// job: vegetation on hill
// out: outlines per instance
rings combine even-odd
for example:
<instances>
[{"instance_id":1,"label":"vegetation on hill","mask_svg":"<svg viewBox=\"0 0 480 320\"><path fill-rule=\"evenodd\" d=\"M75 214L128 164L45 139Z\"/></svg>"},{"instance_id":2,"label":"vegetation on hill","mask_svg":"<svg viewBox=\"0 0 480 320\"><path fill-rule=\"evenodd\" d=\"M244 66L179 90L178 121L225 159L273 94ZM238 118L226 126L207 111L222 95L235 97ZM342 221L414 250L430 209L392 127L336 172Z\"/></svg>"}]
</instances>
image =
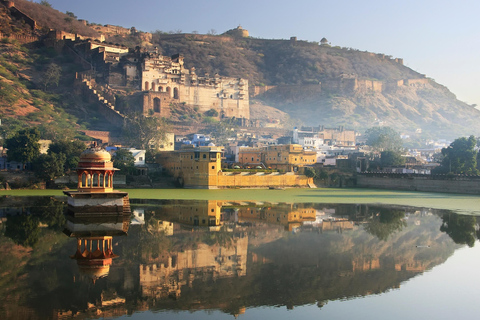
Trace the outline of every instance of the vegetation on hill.
<instances>
[{"instance_id":1,"label":"vegetation on hill","mask_svg":"<svg viewBox=\"0 0 480 320\"><path fill-rule=\"evenodd\" d=\"M23 0L14 0L15 7L22 11L36 21L38 27L40 32L45 33L52 29L73 33L77 33L86 36L98 36L98 32L78 21L76 16L71 12L63 13L51 7L48 1L43 1L39 4L31 1Z\"/></svg>"}]
</instances>

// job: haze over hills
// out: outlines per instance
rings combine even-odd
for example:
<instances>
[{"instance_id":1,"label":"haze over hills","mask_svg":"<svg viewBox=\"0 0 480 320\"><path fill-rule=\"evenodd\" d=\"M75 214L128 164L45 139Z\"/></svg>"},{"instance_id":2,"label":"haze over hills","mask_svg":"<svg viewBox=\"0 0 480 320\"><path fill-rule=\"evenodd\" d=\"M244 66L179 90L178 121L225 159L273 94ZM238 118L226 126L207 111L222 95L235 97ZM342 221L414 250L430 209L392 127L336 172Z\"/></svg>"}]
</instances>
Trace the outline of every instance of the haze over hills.
<instances>
[{"instance_id":1,"label":"haze over hills","mask_svg":"<svg viewBox=\"0 0 480 320\"><path fill-rule=\"evenodd\" d=\"M257 106L269 106L287 113L293 120L297 119L308 125L343 126L363 131L375 125L387 125L406 133L422 132L431 137L450 138L471 134L480 135L480 129L475 125L480 119L480 111L469 105L458 100L448 89L425 76L403 65L403 60L385 55L359 51L355 49L336 47L323 38L321 43L302 41L292 38L288 40L257 39L246 36L246 30L238 28L221 35L181 34L168 34L160 32L149 34L139 32L133 33L106 35L106 41L131 46L140 45L158 47L160 54L169 55L179 53L184 56L185 68L195 67L198 74L207 73L249 79L251 103ZM23 0L18 0L14 3L39 23L38 32L52 28L94 36L99 35L93 24L84 25L71 16L38 4ZM16 27L8 32L25 32ZM271 108L265 108L266 113L270 113ZM70 72L76 68L69 66ZM68 80L73 77L64 75ZM70 85L64 81L63 86Z\"/></svg>"}]
</instances>

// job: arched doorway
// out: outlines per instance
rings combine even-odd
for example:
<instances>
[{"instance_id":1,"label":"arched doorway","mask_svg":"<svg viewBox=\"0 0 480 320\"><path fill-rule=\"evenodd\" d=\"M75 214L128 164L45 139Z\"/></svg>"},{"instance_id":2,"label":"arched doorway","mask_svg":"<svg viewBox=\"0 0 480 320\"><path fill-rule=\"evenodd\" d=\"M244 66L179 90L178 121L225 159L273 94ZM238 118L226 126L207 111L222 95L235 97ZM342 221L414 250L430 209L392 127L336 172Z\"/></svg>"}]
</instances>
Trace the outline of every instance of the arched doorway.
<instances>
[{"instance_id":1,"label":"arched doorway","mask_svg":"<svg viewBox=\"0 0 480 320\"><path fill-rule=\"evenodd\" d=\"M149 83L147 80L144 85L144 90L147 90L145 91L149 90Z\"/></svg>"},{"instance_id":2,"label":"arched doorway","mask_svg":"<svg viewBox=\"0 0 480 320\"><path fill-rule=\"evenodd\" d=\"M155 98L153 99L154 111L156 113L160 113L161 111L161 100L159 98Z\"/></svg>"},{"instance_id":3,"label":"arched doorway","mask_svg":"<svg viewBox=\"0 0 480 320\"><path fill-rule=\"evenodd\" d=\"M176 99L180 98L179 97L179 93L178 88L174 88L174 94L173 98Z\"/></svg>"}]
</instances>

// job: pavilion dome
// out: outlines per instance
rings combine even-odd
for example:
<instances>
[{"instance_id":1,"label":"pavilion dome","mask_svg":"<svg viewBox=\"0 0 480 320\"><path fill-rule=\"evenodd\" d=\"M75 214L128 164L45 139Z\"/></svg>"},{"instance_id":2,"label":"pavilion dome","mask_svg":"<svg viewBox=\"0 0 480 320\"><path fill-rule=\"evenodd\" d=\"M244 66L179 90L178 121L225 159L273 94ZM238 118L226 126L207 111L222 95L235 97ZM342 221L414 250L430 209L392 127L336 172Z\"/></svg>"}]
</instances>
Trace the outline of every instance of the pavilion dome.
<instances>
[{"instance_id":1,"label":"pavilion dome","mask_svg":"<svg viewBox=\"0 0 480 320\"><path fill-rule=\"evenodd\" d=\"M84 150L80 156L79 162L107 162L111 161L111 155L105 150L101 148L95 147L96 148L91 148Z\"/></svg>"}]
</instances>

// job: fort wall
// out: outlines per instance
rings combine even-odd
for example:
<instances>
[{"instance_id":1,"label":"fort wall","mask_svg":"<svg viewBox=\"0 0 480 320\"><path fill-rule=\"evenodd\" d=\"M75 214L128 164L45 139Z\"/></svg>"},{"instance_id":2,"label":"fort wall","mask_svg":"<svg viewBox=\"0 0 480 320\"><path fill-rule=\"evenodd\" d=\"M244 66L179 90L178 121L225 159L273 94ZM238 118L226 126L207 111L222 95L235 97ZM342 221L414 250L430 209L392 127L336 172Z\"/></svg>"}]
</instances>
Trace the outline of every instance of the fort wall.
<instances>
[{"instance_id":1,"label":"fort wall","mask_svg":"<svg viewBox=\"0 0 480 320\"><path fill-rule=\"evenodd\" d=\"M261 172L255 173L243 172L245 173L224 172L220 172L217 178L217 184L218 188L252 188L259 187L257 188L280 187L308 187L308 184L313 182L311 179L304 175L299 175L289 172L290 173L281 174L276 172L270 174Z\"/></svg>"},{"instance_id":2,"label":"fort wall","mask_svg":"<svg viewBox=\"0 0 480 320\"><path fill-rule=\"evenodd\" d=\"M363 173L357 175L356 182L357 187L389 189L394 190L404 190L428 192L454 193L467 194L480 194L480 177L476 176L461 176L461 175L451 178L444 175L425 175L403 174L373 173Z\"/></svg>"},{"instance_id":3,"label":"fort wall","mask_svg":"<svg viewBox=\"0 0 480 320\"><path fill-rule=\"evenodd\" d=\"M40 39L40 38L36 36L32 36L18 35L15 34L11 35L7 35L0 32L0 39L6 38L19 41L21 43L30 43L41 40Z\"/></svg>"},{"instance_id":4,"label":"fort wall","mask_svg":"<svg viewBox=\"0 0 480 320\"><path fill-rule=\"evenodd\" d=\"M250 89L250 97L252 98L266 93L270 91L277 93L283 92L283 96L287 96L289 92L294 91L297 95L299 90L311 92L314 89L319 92L335 92L352 93L366 91L382 93L383 92L395 90L403 86L418 87L425 87L429 82L428 78L410 79L403 79L392 81L369 80L365 79L359 79L355 77L341 77L339 78L326 79L317 85L292 85L270 86L252 86Z\"/></svg>"}]
</instances>

